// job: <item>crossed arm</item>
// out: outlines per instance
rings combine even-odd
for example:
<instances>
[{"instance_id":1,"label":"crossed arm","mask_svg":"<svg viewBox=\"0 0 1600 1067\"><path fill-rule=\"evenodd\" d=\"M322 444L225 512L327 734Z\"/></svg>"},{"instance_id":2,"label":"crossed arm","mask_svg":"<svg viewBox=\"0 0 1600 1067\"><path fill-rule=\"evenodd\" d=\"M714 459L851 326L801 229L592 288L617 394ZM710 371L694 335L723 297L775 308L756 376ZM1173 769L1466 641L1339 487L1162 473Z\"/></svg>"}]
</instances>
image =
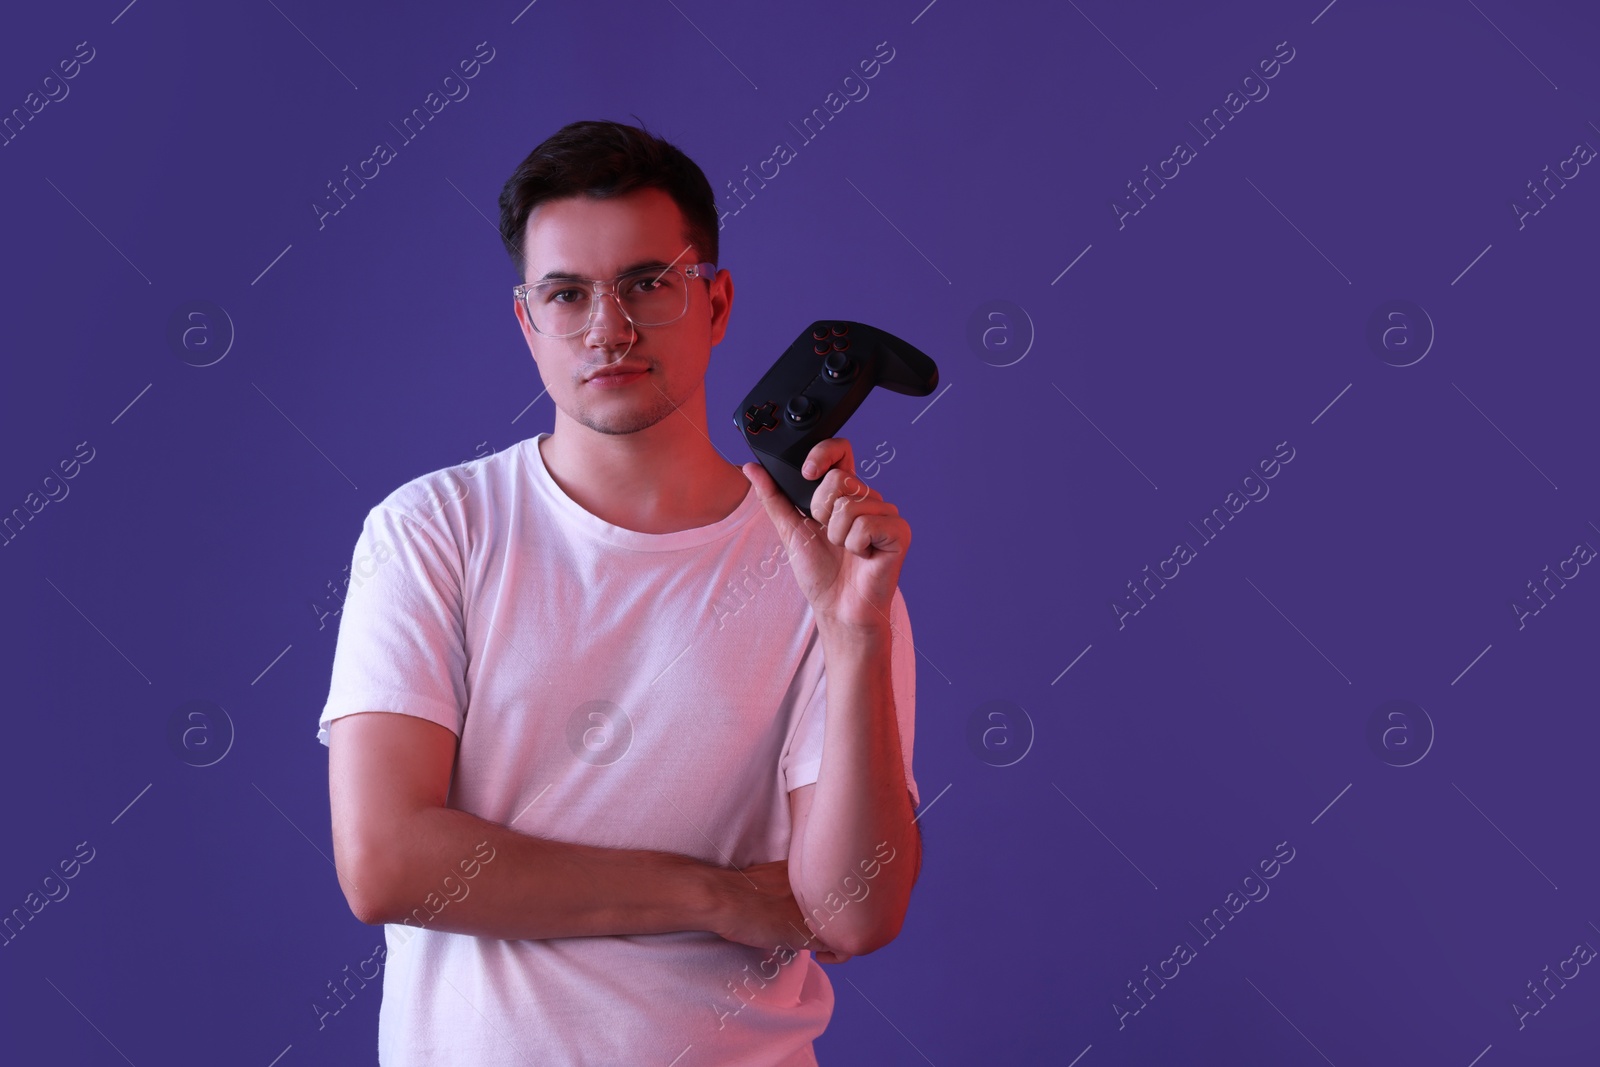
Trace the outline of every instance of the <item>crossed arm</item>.
<instances>
[{"instance_id":1,"label":"crossed arm","mask_svg":"<svg viewBox=\"0 0 1600 1067\"><path fill-rule=\"evenodd\" d=\"M828 836L821 847L807 850L817 786L804 786L789 793L794 834L789 859L734 870L666 851L603 848L536 837L446 806L457 741L448 729L413 715L371 711L339 718L330 725L330 793L336 873L353 913L366 924L401 923L420 915L431 929L507 939L530 939L703 930L764 949L782 943L813 948L826 960L874 950L897 933L916 867L901 861L906 835L894 836L895 860L884 863L874 884L881 892L861 896L833 917L827 898L855 863L855 837ZM823 813L839 810L845 791L822 793ZM816 901L827 921L825 929L811 913L802 913L799 900ZM795 881L794 860L810 859L810 882ZM829 737L843 738L848 761L851 734L829 727ZM909 808L909 798L898 785L896 802ZM429 899L448 899L448 906L428 908ZM870 846L860 859L874 859Z\"/></svg>"}]
</instances>

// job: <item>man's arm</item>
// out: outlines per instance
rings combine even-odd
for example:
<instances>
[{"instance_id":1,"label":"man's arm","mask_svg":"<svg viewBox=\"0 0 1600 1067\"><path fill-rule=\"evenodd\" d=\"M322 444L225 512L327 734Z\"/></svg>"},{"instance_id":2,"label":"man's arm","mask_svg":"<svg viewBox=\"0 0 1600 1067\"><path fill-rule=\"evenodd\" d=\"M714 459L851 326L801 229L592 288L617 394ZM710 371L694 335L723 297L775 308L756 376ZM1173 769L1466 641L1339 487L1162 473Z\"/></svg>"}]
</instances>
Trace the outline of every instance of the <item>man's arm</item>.
<instances>
[{"instance_id":1,"label":"man's arm","mask_svg":"<svg viewBox=\"0 0 1600 1067\"><path fill-rule=\"evenodd\" d=\"M847 956L871 953L898 936L921 863L921 840L905 778L891 672L891 630L886 625L878 633L847 633L821 627L828 683L821 775L817 783L791 791L792 832L789 869L795 896L812 932L830 949Z\"/></svg>"},{"instance_id":2,"label":"man's arm","mask_svg":"<svg viewBox=\"0 0 1600 1067\"><path fill-rule=\"evenodd\" d=\"M508 939L524 939L705 930L736 938L747 935L753 923L787 927L797 908L789 893L786 867L765 877L751 867L743 874L671 852L603 848L535 837L446 806L457 741L451 730L417 716L370 711L338 718L329 726L330 794L336 871L354 915L367 924L411 922L429 929Z\"/></svg>"}]
</instances>

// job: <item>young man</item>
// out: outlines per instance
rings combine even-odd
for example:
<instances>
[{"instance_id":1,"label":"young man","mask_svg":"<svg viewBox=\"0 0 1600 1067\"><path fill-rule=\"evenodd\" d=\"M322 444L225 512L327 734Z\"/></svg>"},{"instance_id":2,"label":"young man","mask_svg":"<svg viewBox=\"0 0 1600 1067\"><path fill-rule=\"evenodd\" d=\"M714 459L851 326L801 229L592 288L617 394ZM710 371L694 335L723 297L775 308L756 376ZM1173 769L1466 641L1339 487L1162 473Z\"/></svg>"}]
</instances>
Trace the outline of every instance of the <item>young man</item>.
<instances>
[{"instance_id":1,"label":"young man","mask_svg":"<svg viewBox=\"0 0 1600 1067\"><path fill-rule=\"evenodd\" d=\"M708 438L703 375L731 314L733 280L717 267L717 215L709 182L680 150L633 126L580 121L549 137L517 169L501 194L502 234L521 276L514 311L555 410L555 428L493 455L412 479L371 510L358 540L319 737L330 748L330 795L337 874L354 914L387 932L378 1050L384 1067L435 1064L814 1065L812 1042L831 1018L834 994L819 964L873 951L897 936L921 861L912 760L915 665L908 614L897 583L911 531L895 507L854 477L851 445L841 437L819 443L808 458L824 476L807 520L757 463L727 463Z\"/></svg>"}]
</instances>

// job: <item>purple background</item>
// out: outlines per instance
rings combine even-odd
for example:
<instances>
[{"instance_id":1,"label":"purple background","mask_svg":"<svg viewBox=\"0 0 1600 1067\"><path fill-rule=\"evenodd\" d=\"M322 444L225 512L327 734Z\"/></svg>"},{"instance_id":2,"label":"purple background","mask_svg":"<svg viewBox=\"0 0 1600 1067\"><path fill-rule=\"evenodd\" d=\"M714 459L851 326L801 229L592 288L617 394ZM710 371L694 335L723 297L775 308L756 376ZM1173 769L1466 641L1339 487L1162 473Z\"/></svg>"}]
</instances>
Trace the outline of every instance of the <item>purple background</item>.
<instances>
[{"instance_id":1,"label":"purple background","mask_svg":"<svg viewBox=\"0 0 1600 1067\"><path fill-rule=\"evenodd\" d=\"M382 939L350 915L331 867L326 750L313 739L334 652L338 587L366 510L400 482L550 429L554 415L511 313L512 269L493 231L499 187L534 144L571 119L639 117L700 162L725 208L721 265L736 277L735 315L706 379L713 440L733 462L748 459L727 414L800 327L817 316L862 319L913 340L942 367L937 400L876 393L846 428L859 460L891 454L872 480L916 532L902 579L919 652L917 756L927 857L903 933L890 948L830 970L838 1009L817 1050L823 1064L1594 1064L1600 1056L1600 976L1587 966L1520 1029L1511 1003L1583 941L1600 947L1594 674L1600 580L1586 567L1520 627L1512 603L1584 542L1599 547L1593 319L1600 178L1588 165L1521 227L1512 203L1583 143L1600 147L1595 13L1587 5L1476 0L1394 3L1063 4L621 3L175 5L113 2L8 14L0 43L0 113L8 114L86 39L95 56L0 152L6 214L2 514L11 514L85 440L95 456L0 552L7 639L7 830L0 912L10 913L83 840L95 856L0 954L7 1017L0 1055L88 1063L372 1063L380 991L375 983L319 1031L311 1005ZM311 205L484 40L495 53L469 87L320 230ZM1208 945L1191 928L1285 840L1296 858ZM1211 544L1190 530L1283 441L1295 455ZM1295 56L1210 144L1192 129L1285 40ZM894 55L810 144L791 129L886 40ZM1196 557L1122 627L1111 604L1182 539ZM1121 227L1111 203L1183 139L1196 157ZM1119 1029L1117 1001L1182 940L1196 957ZM221 320L174 347L168 325L195 299L223 307L237 336L220 362ZM783 139L797 155L742 208L726 187ZM173 715L197 699L223 708L186 749L169 738ZM1387 300L1416 305L1385 349L1368 344L1368 321ZM1391 699L1425 708L1387 738L1371 744L1368 725Z\"/></svg>"}]
</instances>

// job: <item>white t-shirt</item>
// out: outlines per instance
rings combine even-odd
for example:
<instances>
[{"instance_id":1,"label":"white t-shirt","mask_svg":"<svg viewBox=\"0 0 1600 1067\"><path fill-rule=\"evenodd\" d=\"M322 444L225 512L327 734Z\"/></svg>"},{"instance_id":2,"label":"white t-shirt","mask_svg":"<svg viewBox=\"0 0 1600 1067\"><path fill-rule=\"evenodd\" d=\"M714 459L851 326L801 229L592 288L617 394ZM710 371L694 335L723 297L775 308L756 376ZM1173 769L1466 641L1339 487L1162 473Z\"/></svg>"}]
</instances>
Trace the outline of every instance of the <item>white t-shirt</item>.
<instances>
[{"instance_id":1,"label":"white t-shirt","mask_svg":"<svg viewBox=\"0 0 1600 1067\"><path fill-rule=\"evenodd\" d=\"M737 868L787 857L791 829L787 792L819 779L826 705L822 649L811 609L787 567L778 535L753 488L731 514L710 525L659 535L614 526L580 507L551 479L538 446L543 432L499 453L412 479L370 510L357 542L318 739L327 745L329 721L346 714L381 711L419 716L454 731L459 747L447 805L532 835L607 847L665 850ZM430 929L426 924L471 890L469 873L445 880L411 924L389 924L377 1045L384 1067L423 1065L815 1065L812 1044L832 1015L833 988L809 950L779 964L771 950L739 945L707 931L509 941ZM893 604L892 674L907 786L917 804L911 770L916 665L904 599L897 590ZM466 842L461 872L481 873Z\"/></svg>"}]
</instances>

